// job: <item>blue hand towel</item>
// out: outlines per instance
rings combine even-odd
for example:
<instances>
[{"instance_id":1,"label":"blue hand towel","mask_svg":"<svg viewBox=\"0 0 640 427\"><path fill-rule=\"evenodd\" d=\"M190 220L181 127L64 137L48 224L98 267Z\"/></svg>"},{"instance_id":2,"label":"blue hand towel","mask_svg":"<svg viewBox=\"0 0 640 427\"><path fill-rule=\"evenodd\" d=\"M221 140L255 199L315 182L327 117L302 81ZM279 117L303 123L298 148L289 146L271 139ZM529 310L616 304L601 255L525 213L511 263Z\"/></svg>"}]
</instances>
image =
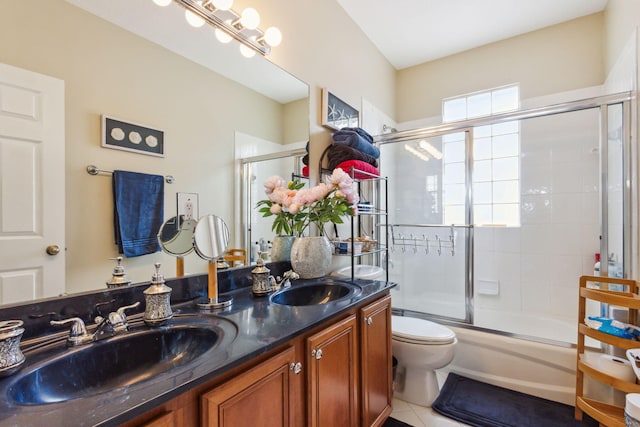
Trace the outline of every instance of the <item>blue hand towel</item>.
<instances>
[{"instance_id":1,"label":"blue hand towel","mask_svg":"<svg viewBox=\"0 0 640 427\"><path fill-rule=\"evenodd\" d=\"M164 214L163 210L164 200L164 180L163 176L116 170L113 174L114 220L115 240L121 254L127 257L134 257L157 252L161 250L157 239L157 235L163 222Z\"/></svg>"},{"instance_id":2,"label":"blue hand towel","mask_svg":"<svg viewBox=\"0 0 640 427\"><path fill-rule=\"evenodd\" d=\"M343 144L370 155L377 159L380 155L379 149L358 133L358 132L342 129L344 130L336 131L333 135L334 144Z\"/></svg>"}]
</instances>

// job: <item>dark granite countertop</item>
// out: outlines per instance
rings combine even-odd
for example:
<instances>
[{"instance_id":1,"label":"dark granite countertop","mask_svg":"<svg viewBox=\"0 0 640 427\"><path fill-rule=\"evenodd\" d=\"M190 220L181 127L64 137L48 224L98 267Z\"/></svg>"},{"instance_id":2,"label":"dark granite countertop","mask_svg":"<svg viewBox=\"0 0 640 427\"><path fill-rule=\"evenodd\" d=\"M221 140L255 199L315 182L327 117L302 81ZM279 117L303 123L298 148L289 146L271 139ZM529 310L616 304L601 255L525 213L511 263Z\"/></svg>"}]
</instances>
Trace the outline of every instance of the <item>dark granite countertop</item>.
<instances>
[{"instance_id":1,"label":"dark granite countertop","mask_svg":"<svg viewBox=\"0 0 640 427\"><path fill-rule=\"evenodd\" d=\"M256 357L289 341L296 336L361 303L375 298L396 284L382 281L351 280L327 276L320 279L294 281L292 286L303 286L312 281L346 281L361 288L361 293L328 304L304 306L290 306L271 303L269 297L254 297L250 285L250 268L244 268L221 278L221 290L234 298L232 306L226 310L207 313L200 312L194 307L193 299L203 295L206 284L206 276L190 280L189 284L178 282L170 283L179 300L183 300L174 305L174 318L168 322L181 322L193 317L229 325L229 320L235 328L225 339L229 340L236 333L235 339L212 357L203 356L188 363L129 386L117 388L105 393L56 403L33 405L17 405L8 394L12 384L20 377L20 373L0 380L0 426L116 426L147 412L155 407ZM63 312L56 304L69 308L68 300L51 300L35 308L30 305L3 310L0 306L0 320L21 311L23 318L31 320L43 318L32 313L49 313L44 322L40 321L39 326L45 330L49 319ZM28 349L24 351L27 359L21 371L28 371L31 363L37 362L37 350L32 357ZM124 301L126 296L113 298L108 301L118 300L115 304L131 304L132 300ZM74 313L90 319L94 312L80 313ZM133 330L138 316L129 316ZM103 296L114 297L113 293L98 293ZM89 298L94 306L99 306L93 299ZM190 286L196 290L184 290ZM285 266L275 270L284 271ZM30 329L37 329L39 325L35 325Z\"/></svg>"}]
</instances>

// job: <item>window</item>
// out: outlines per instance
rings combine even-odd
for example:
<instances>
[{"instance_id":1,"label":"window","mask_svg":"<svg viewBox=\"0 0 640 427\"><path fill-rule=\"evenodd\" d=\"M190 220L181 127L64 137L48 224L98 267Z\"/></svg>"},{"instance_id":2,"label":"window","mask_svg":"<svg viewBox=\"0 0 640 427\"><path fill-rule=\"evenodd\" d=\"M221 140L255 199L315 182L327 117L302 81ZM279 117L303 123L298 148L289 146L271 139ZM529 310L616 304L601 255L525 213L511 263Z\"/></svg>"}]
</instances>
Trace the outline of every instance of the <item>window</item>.
<instances>
[{"instance_id":1,"label":"window","mask_svg":"<svg viewBox=\"0 0 640 427\"><path fill-rule=\"evenodd\" d=\"M474 214L473 223L477 225L497 225L520 226L520 150L519 123L514 121L498 124L475 127L473 131L474 138L473 145L473 188ZM445 224L465 224L465 133L456 133L443 136L443 199ZM448 99L443 101L443 123L489 116L519 109L519 87L514 85Z\"/></svg>"}]
</instances>

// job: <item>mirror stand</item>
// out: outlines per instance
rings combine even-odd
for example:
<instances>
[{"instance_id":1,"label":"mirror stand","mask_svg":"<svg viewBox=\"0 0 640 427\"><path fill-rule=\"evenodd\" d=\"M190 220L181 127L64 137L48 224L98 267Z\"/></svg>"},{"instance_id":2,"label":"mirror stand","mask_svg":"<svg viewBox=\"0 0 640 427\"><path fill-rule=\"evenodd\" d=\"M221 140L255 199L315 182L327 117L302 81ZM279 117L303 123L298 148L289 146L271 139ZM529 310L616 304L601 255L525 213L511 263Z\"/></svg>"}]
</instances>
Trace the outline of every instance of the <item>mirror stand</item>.
<instances>
[{"instance_id":1,"label":"mirror stand","mask_svg":"<svg viewBox=\"0 0 640 427\"><path fill-rule=\"evenodd\" d=\"M207 298L196 302L196 306L202 310L210 310L223 309L229 307L232 303L232 297L218 297L217 264L218 257L222 256L228 245L229 237L229 232L227 227L222 219L214 215L207 215L199 219L194 231L193 245L198 255L203 259L208 260L208 279Z\"/></svg>"},{"instance_id":2,"label":"mirror stand","mask_svg":"<svg viewBox=\"0 0 640 427\"><path fill-rule=\"evenodd\" d=\"M184 275L184 257L182 256L177 256L176 259L176 277L183 277Z\"/></svg>"},{"instance_id":3,"label":"mirror stand","mask_svg":"<svg viewBox=\"0 0 640 427\"><path fill-rule=\"evenodd\" d=\"M190 218L182 218L175 215L164 222L158 234L158 241L164 252L168 254L176 257L176 277L184 277L184 256L194 250L193 242L194 236L194 230L196 225L196 221Z\"/></svg>"},{"instance_id":4,"label":"mirror stand","mask_svg":"<svg viewBox=\"0 0 640 427\"><path fill-rule=\"evenodd\" d=\"M211 310L222 309L230 306L233 301L231 297L223 296L218 296L217 269L217 262L214 260L210 260L208 266L208 298L201 300L196 303L197 307L202 310Z\"/></svg>"}]
</instances>

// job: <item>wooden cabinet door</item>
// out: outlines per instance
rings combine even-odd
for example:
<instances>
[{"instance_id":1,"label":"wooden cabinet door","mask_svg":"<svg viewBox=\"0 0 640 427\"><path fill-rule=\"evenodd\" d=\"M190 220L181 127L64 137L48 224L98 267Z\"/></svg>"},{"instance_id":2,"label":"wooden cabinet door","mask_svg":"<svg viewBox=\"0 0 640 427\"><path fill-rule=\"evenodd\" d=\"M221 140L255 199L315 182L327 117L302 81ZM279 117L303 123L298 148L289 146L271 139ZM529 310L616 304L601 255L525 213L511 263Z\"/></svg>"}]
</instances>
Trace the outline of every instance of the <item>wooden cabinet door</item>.
<instances>
[{"instance_id":1,"label":"wooden cabinet door","mask_svg":"<svg viewBox=\"0 0 640 427\"><path fill-rule=\"evenodd\" d=\"M359 361L356 316L352 315L345 319L332 325L308 338L306 342L306 354L308 401L308 427L343 427L358 426Z\"/></svg>"},{"instance_id":2,"label":"wooden cabinet door","mask_svg":"<svg viewBox=\"0 0 640 427\"><path fill-rule=\"evenodd\" d=\"M295 366L295 351L293 347L289 348L242 374L217 387L211 391L202 395L202 426L211 427L236 427L241 426L264 427L287 427L295 425L295 414L296 406L300 404L301 394Z\"/></svg>"},{"instance_id":3,"label":"wooden cabinet door","mask_svg":"<svg viewBox=\"0 0 640 427\"><path fill-rule=\"evenodd\" d=\"M360 344L361 348L362 426L381 426L392 411L392 354L391 337L392 333L391 324L391 297L388 296L361 309L360 313L361 325Z\"/></svg>"},{"instance_id":4,"label":"wooden cabinet door","mask_svg":"<svg viewBox=\"0 0 640 427\"><path fill-rule=\"evenodd\" d=\"M183 417L181 409L163 414L152 420L140 425L140 427L180 427L184 426L182 417Z\"/></svg>"}]
</instances>

